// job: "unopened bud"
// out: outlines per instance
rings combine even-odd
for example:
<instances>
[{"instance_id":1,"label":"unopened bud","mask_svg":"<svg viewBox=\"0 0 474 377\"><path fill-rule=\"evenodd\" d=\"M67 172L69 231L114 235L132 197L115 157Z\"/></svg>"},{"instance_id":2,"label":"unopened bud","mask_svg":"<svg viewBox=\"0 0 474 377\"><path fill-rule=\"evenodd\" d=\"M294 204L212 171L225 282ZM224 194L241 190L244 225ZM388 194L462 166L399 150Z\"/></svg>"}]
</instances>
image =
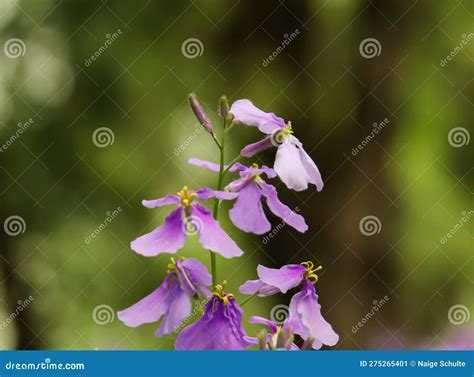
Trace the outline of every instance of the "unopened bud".
<instances>
[{"instance_id":1,"label":"unopened bud","mask_svg":"<svg viewBox=\"0 0 474 377\"><path fill-rule=\"evenodd\" d=\"M224 95L220 98L219 103L219 108L220 116L224 119L226 119L228 117L229 113L229 104L226 96Z\"/></svg>"},{"instance_id":2,"label":"unopened bud","mask_svg":"<svg viewBox=\"0 0 474 377\"><path fill-rule=\"evenodd\" d=\"M189 96L189 102L192 109L196 117L200 123L209 133L213 134L213 127L211 122L207 115L206 115L195 94L192 92Z\"/></svg>"}]
</instances>

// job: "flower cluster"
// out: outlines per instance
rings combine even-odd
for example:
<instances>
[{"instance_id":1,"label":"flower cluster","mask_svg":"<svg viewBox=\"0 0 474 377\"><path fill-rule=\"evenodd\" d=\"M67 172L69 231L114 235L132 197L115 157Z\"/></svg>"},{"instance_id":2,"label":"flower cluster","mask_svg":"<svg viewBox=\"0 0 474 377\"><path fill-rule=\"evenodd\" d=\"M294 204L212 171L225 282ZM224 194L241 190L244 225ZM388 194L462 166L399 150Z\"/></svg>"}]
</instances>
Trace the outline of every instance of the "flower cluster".
<instances>
[{"instance_id":1,"label":"flower cluster","mask_svg":"<svg viewBox=\"0 0 474 377\"><path fill-rule=\"evenodd\" d=\"M303 234L309 228L304 218L280 201L276 187L265 181L278 178L290 189L298 191L307 189L310 184L314 184L319 192L324 186L319 170L294 134L292 125L274 114L261 111L247 99L237 100L229 107L226 97L221 97L219 104L219 114L224 125L219 137L210 119L206 114L196 96L192 94L189 99L190 105L199 122L210 135L220 151L220 164L191 157L189 163L200 168L208 169L218 174L217 189L203 188L194 190L184 186L175 194L169 194L161 198L141 202L146 208L153 208L171 205L175 206L161 225L149 233L139 237L131 243L131 248L141 255L150 257L165 253L175 253L184 247L188 235L198 235L200 246L210 251L212 275L198 259L180 257L176 262L173 257L167 267L167 276L159 287L135 304L118 313L118 317L126 326L135 327L146 323L161 322L155 334L158 337L178 332L175 344L176 350L242 350L255 346L263 350L278 350L319 349L323 345L334 346L339 338L327 321L323 318L315 287L321 267L316 268L312 262L285 265L278 269L269 268L261 265L257 267L258 279L245 282L239 288L241 295L251 295L245 301L239 300L231 293L225 291L225 281L218 285L216 259L216 253L226 258L240 257L244 253L221 226L217 219L221 200L236 200L228 214L233 224L242 231L259 235L271 230L271 224L264 211L264 205L285 223ZM279 293L285 294L295 288L299 290L291 298L288 317L281 325L259 316L250 317L248 323L264 324L269 329L254 337L248 336L244 328L242 305L255 296L264 297ZM266 135L262 140L244 147L239 156L225 165L225 137L232 126L240 124L256 127ZM277 148L273 168L253 163L245 165L238 161L243 157L249 158L268 148ZM192 310L194 298L207 301L203 315L192 324L184 326ZM214 199L213 212L202 205L210 199ZM224 185L227 174L235 174L234 179ZM299 348L295 341L295 334L304 342Z\"/></svg>"}]
</instances>

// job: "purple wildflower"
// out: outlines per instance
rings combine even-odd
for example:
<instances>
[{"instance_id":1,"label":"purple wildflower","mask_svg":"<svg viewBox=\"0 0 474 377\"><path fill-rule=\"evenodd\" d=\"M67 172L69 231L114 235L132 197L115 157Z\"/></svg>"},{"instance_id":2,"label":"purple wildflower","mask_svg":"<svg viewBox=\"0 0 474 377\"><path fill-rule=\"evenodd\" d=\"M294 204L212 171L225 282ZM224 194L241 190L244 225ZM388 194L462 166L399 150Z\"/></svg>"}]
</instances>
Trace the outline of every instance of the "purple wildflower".
<instances>
[{"instance_id":1,"label":"purple wildflower","mask_svg":"<svg viewBox=\"0 0 474 377\"><path fill-rule=\"evenodd\" d=\"M265 166L259 167L255 163L252 167L247 167L239 163L235 163L229 170L232 172L239 171L240 178L230 183L225 189L227 191L238 193L237 199L232 209L230 210L229 215L235 226L246 232L250 232L256 234L262 234L267 232L271 229L271 225L264 213L261 201L263 195L266 199L267 205L272 213L279 217L287 224L299 231L304 233L308 228L304 218L301 215L297 214L279 200L276 188L272 185L265 182L261 177L262 174L266 174L268 178L273 178L277 175L274 170ZM195 158L191 158L188 163L218 172L219 170L219 165L211 162L200 160Z\"/></svg>"},{"instance_id":2,"label":"purple wildflower","mask_svg":"<svg viewBox=\"0 0 474 377\"><path fill-rule=\"evenodd\" d=\"M219 199L228 200L233 199L238 195L234 193L217 191L202 187L199 191L190 190L185 186L175 195L168 195L163 198L141 201L146 208L153 208L167 205L176 204L177 208L168 215L162 225L153 231L138 238L131 243L131 248L138 253L147 256L155 256L162 253L174 253L184 246L187 234L198 234L201 246L219 254L226 258L238 257L244 253L236 244L223 230L207 208L193 200L197 199L204 201L213 197Z\"/></svg>"},{"instance_id":3,"label":"purple wildflower","mask_svg":"<svg viewBox=\"0 0 474 377\"><path fill-rule=\"evenodd\" d=\"M252 346L252 344L246 340L247 336L242 324L243 311L236 302L232 294L225 293L221 285L217 285L212 297L206 305L204 315L194 323L182 330L177 337L175 345L175 350L243 350Z\"/></svg>"},{"instance_id":4,"label":"purple wildflower","mask_svg":"<svg viewBox=\"0 0 474 377\"><path fill-rule=\"evenodd\" d=\"M262 324L266 326L270 329L270 333L263 332L258 338L249 337L245 338L252 344L258 344L261 350L299 350L299 347L293 342L294 338L292 328L286 322L281 325L260 316L253 316L248 319L248 323L253 323Z\"/></svg>"},{"instance_id":5,"label":"purple wildflower","mask_svg":"<svg viewBox=\"0 0 474 377\"><path fill-rule=\"evenodd\" d=\"M195 259L191 258L186 259L182 258L176 264L173 259L168 266L168 275L162 284L153 292L132 306L124 310L117 313L119 319L126 325L130 327L136 327L142 324L156 322L162 319L161 323L155 334L158 338L165 334L173 333L190 314L192 306L192 302L191 298L197 295L204 297L210 297L210 292L207 288L211 283L211 277L204 265Z\"/></svg>"},{"instance_id":6,"label":"purple wildflower","mask_svg":"<svg viewBox=\"0 0 474 377\"><path fill-rule=\"evenodd\" d=\"M241 156L250 157L263 150L276 146L278 148L274 165L274 169L282 181L286 184L288 188L300 191L307 189L309 183L315 184L318 191L322 190L323 184L319 170L311 158L305 151L302 144L293 134L291 122L285 123L284 119L278 117L273 113L267 113L259 109L250 101L246 99L235 101L232 105L230 111L234 116L234 122L258 127L259 130L269 136L258 142L247 146L242 149Z\"/></svg>"},{"instance_id":7,"label":"purple wildflower","mask_svg":"<svg viewBox=\"0 0 474 377\"><path fill-rule=\"evenodd\" d=\"M321 307L313 284L319 279L315 273L323 267L314 268L313 262L305 262L299 265L292 264L284 266L279 269L272 269L259 265L257 271L259 278L258 280L250 280L244 283L240 288L240 292L244 294L257 294L260 296L268 296L280 292L285 293L290 289L294 288L303 283L303 287L301 291L293 296L290 303L289 310L290 314L287 320L287 324L292 327L294 333L299 335L305 340L312 338L314 339L313 348L318 350L324 344L330 346L334 345L338 342L339 337L334 331L331 326L323 317L321 313Z\"/></svg>"}]
</instances>

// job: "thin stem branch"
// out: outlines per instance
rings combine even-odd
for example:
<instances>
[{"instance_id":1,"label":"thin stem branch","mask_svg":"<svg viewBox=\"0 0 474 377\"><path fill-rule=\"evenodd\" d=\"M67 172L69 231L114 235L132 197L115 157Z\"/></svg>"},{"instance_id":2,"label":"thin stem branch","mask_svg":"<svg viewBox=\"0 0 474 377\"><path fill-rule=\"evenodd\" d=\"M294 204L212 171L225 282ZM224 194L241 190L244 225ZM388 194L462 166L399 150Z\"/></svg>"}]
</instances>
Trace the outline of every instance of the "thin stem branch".
<instances>
[{"instance_id":1,"label":"thin stem branch","mask_svg":"<svg viewBox=\"0 0 474 377\"><path fill-rule=\"evenodd\" d=\"M234 166L241 158L241 157L239 154L238 156L234 158L224 171L223 173L224 177L233 165Z\"/></svg>"},{"instance_id":2,"label":"thin stem branch","mask_svg":"<svg viewBox=\"0 0 474 377\"><path fill-rule=\"evenodd\" d=\"M217 140L214 141L219 145L220 153L220 163L218 181L216 189L218 191L222 190L223 180L224 176L225 156L225 138L227 131L226 129L227 123L225 118L223 121L223 128L221 140L220 145ZM217 262L215 253L210 250L211 267L212 281L214 287L218 284L217 274ZM213 216L217 221L219 209L219 199L216 198L213 209Z\"/></svg>"}]
</instances>

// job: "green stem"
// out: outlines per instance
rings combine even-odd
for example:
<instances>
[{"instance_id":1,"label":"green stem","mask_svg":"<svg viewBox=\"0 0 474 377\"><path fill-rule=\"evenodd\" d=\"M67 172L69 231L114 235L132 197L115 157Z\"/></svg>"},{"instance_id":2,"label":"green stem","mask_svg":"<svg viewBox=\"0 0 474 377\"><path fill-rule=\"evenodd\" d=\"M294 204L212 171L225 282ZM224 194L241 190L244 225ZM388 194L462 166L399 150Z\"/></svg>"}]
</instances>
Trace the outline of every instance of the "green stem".
<instances>
[{"instance_id":1,"label":"green stem","mask_svg":"<svg viewBox=\"0 0 474 377\"><path fill-rule=\"evenodd\" d=\"M225 151L225 138L227 131L226 127L227 123L224 118L223 126L223 130L220 145L220 165L219 172L218 181L216 189L218 191L222 190L223 180L225 172L224 173ZM217 273L217 262L215 253L210 250L211 267L212 281L214 288L218 284ZM217 221L219 209L219 201L216 197L213 209L213 216Z\"/></svg>"}]
</instances>

